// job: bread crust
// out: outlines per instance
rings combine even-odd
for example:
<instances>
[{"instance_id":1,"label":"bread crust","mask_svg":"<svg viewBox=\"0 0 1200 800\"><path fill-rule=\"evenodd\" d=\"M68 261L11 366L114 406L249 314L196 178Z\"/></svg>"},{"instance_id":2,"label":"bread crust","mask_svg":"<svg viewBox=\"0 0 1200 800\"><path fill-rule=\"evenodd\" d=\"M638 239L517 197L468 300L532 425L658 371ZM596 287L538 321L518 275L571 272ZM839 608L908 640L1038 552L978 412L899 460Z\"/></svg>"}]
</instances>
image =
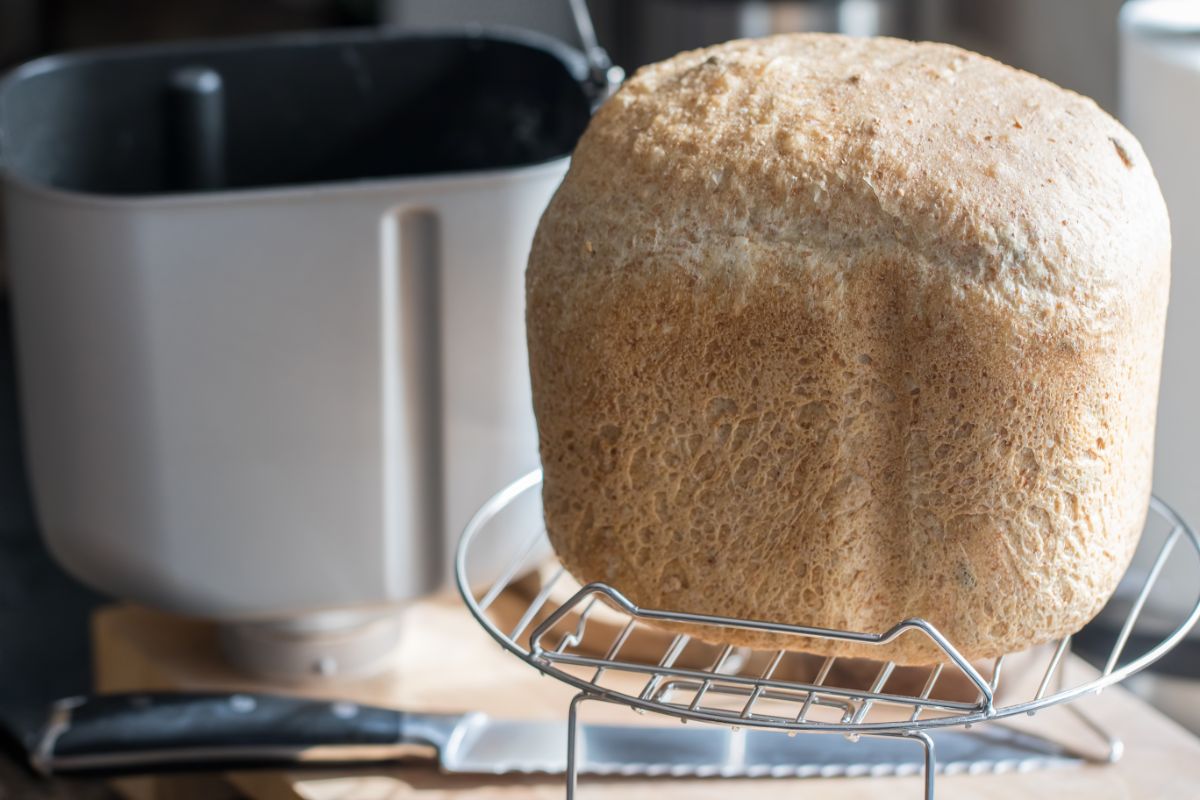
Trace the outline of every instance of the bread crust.
<instances>
[{"instance_id":1,"label":"bread crust","mask_svg":"<svg viewBox=\"0 0 1200 800\"><path fill-rule=\"evenodd\" d=\"M1170 239L1166 211L1150 166L1133 136L1089 100L986 58L946 45L806 34L734 42L681 55L639 71L596 115L537 231L527 273L527 325L549 536L564 565L581 581L606 581L643 606L873 633L913 616L929 619L969 658L993 658L1075 631L1100 610L1127 565L1144 521L1150 487L1155 408L1169 278ZM735 644L929 664L939 653L920 634L907 634L887 648L726 630L718 636Z\"/></svg>"}]
</instances>

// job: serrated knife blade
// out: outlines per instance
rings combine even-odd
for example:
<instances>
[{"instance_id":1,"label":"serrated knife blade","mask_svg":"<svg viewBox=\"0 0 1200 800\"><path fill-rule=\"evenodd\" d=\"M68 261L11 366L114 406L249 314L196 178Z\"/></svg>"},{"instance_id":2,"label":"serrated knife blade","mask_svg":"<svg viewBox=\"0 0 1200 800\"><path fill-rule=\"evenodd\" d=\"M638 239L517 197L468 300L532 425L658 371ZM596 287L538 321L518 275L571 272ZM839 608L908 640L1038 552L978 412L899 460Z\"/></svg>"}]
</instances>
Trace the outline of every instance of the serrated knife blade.
<instances>
[{"instance_id":1,"label":"serrated knife blade","mask_svg":"<svg viewBox=\"0 0 1200 800\"><path fill-rule=\"evenodd\" d=\"M144 773L183 768L226 769L253 766L320 766L407 761L415 757L434 758L444 772L488 775L565 772L567 751L567 723L493 719L481 713L435 714L266 694L202 694L173 692L92 696L61 701L42 714L10 716L9 725L26 747L31 765L43 773L101 772L108 774ZM916 774L923 767L923 749L917 741L863 736L857 743L835 734L788 736L778 732L713 725L671 723L665 726L581 725L578 734L579 772L600 775L704 777L796 777ZM939 731L934 734L940 770L947 772L997 772L1079 764L1081 759L1055 745L996 725L977 732Z\"/></svg>"},{"instance_id":2,"label":"serrated knife blade","mask_svg":"<svg viewBox=\"0 0 1200 800\"><path fill-rule=\"evenodd\" d=\"M623 726L583 724L579 730L580 773L602 775L704 777L817 777L919 774L925 762L920 742L888 737L863 737L855 743L837 734L808 734L792 737L776 731L701 725ZM521 773L561 773L566 769L566 723L498 720L481 716L459 722L439 752L440 767L447 772L500 774ZM938 770L946 772L1004 772L1079 765L1083 760L1061 747L1012 730L994 727L969 733L949 730L932 733L938 756Z\"/></svg>"}]
</instances>

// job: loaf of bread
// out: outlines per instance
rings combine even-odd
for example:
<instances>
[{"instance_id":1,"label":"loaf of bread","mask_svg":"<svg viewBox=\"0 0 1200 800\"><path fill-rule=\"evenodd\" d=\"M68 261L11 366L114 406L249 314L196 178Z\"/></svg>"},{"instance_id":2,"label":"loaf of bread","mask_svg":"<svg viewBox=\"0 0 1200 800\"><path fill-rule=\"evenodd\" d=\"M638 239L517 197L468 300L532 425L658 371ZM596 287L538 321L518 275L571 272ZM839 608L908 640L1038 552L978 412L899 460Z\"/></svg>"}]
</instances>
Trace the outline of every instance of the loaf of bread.
<instances>
[{"instance_id":1,"label":"loaf of bread","mask_svg":"<svg viewBox=\"0 0 1200 800\"><path fill-rule=\"evenodd\" d=\"M527 320L533 393L544 472L544 510L551 542L569 571L582 581L605 581L645 607L878 633L909 617L927 618L969 659L1013 652L1075 631L1100 610L1131 558L1147 511L1158 378L1168 292L1170 238L1166 210L1150 165L1134 137L1090 100L981 56L946 45L819 35L793 35L733 42L684 54L640 70L595 116L537 232L527 272ZM747 645L879 658L871 645L698 627L691 634ZM906 633L886 653L901 664L931 663L940 653L923 635Z\"/></svg>"}]
</instances>

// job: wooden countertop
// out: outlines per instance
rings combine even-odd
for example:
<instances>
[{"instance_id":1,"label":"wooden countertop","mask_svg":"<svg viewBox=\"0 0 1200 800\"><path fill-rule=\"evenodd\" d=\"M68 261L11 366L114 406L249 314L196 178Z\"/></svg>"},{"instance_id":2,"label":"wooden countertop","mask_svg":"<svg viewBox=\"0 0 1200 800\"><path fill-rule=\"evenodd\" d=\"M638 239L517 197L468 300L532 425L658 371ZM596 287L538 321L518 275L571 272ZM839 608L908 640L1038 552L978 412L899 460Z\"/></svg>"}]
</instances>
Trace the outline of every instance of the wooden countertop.
<instances>
[{"instance_id":1,"label":"wooden countertop","mask_svg":"<svg viewBox=\"0 0 1200 800\"><path fill-rule=\"evenodd\" d=\"M219 659L214 626L130 606L113 606L97 612L93 623L98 691L181 688L284 691L427 711L483 710L498 717L564 719L573 690L539 673L504 651L477 626L456 598L446 597L418 603L405 611L405 635L390 672L367 680L285 688L248 681L234 673ZM1119 687L1081 701L1089 716L1125 741L1125 755L1116 765L1090 765L1016 774L938 776L938 798L1136 800L1155 798L1200 798L1200 740ZM446 776L425 764L413 764L366 774L295 772L243 772L221 776L230 791L268 800L367 798L371 800L475 800L479 798L562 798L565 792L562 778ZM745 780L601 779L582 777L580 798L645 798L649 800L804 797L825 800L900 800L921 797L920 778L750 779ZM211 777L199 782L189 778L124 780L116 785L128 796L139 798L217 797L217 782ZM1096 741L1064 709L1049 709L1024 724L1040 732L1053 731L1056 739L1096 750ZM603 704L583 705L584 720L629 721L632 711ZM1090 670L1082 661L1071 660L1064 669Z\"/></svg>"}]
</instances>

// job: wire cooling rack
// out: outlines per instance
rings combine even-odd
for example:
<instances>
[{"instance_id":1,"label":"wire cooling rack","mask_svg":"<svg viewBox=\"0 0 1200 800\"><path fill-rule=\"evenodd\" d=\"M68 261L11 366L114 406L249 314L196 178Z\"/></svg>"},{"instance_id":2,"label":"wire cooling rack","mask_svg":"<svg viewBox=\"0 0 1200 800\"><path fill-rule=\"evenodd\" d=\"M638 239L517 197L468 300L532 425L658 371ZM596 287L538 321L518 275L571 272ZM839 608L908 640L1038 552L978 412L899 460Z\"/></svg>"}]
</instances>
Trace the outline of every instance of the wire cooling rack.
<instances>
[{"instance_id":1,"label":"wire cooling rack","mask_svg":"<svg viewBox=\"0 0 1200 800\"><path fill-rule=\"evenodd\" d=\"M909 618L882 632L857 632L637 607L615 587L600 582L578 587L553 557L541 526L540 471L533 471L495 495L477 513L463 532L456 559L457 584L472 614L502 646L532 666L580 690L568 712L567 798L574 797L577 780L576 726L578 705L585 700L604 701L691 721L801 733L842 734L855 741L862 737L904 737L922 745L926 798L934 798L935 746L931 730L1023 716L1097 692L1145 668L1180 642L1200 617L1200 537L1169 506L1153 497L1142 548L1153 555L1147 568L1130 568L1111 605L1124 614L1124 622L1102 669L1067 676L1064 663L1071 637L984 665L970 663L929 621ZM745 629L797 637L795 650L804 650L803 638L848 641L879 647L879 661L810 656L790 649L763 652L714 643L729 629ZM1172 613L1142 614L1169 558L1191 562L1188 584L1166 587L1173 597L1196 597ZM899 667L887 658L888 645L901 636L925 636L945 657L931 668ZM1100 761L1120 758L1121 744L1071 705L1072 712L1108 745ZM1020 679L1004 680L1006 663L1020 662ZM674 623L705 632L701 637L669 632ZM1127 646L1136 630L1140 644L1137 653ZM480 589L479 573L491 573Z\"/></svg>"}]
</instances>

